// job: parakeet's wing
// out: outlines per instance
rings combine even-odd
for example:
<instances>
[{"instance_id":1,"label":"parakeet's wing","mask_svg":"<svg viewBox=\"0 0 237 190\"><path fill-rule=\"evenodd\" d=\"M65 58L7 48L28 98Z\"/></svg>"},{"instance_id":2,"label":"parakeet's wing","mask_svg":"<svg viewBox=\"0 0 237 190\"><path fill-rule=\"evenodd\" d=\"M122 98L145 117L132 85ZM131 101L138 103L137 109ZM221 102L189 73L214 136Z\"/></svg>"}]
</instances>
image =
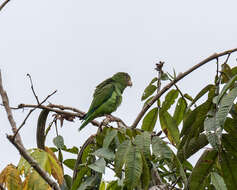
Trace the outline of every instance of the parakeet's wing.
<instances>
[{"instance_id":1,"label":"parakeet's wing","mask_svg":"<svg viewBox=\"0 0 237 190\"><path fill-rule=\"evenodd\" d=\"M96 89L93 96L94 98L89 109L88 113L93 112L104 103L107 102L112 95L115 90L115 86L111 83L105 85L101 88L96 88Z\"/></svg>"},{"instance_id":2,"label":"parakeet's wing","mask_svg":"<svg viewBox=\"0 0 237 190\"><path fill-rule=\"evenodd\" d=\"M82 125L81 124L80 130L84 128L88 123L96 117L100 116L100 113L96 113L95 115L95 112L101 105L105 103L110 99L112 95L115 90L115 86L111 83L104 81L105 82L102 86L102 83L96 87L96 89L93 96L94 97L90 107L84 119L85 120ZM102 115L104 114L102 113L101 113Z\"/></svg>"},{"instance_id":3,"label":"parakeet's wing","mask_svg":"<svg viewBox=\"0 0 237 190\"><path fill-rule=\"evenodd\" d=\"M103 92L104 88L106 88L106 89L110 87L106 87L108 84L112 84L113 80L114 79L109 78L107 79L98 85L97 85L94 93L93 96L94 98L97 94L98 96L101 92L102 90Z\"/></svg>"}]
</instances>

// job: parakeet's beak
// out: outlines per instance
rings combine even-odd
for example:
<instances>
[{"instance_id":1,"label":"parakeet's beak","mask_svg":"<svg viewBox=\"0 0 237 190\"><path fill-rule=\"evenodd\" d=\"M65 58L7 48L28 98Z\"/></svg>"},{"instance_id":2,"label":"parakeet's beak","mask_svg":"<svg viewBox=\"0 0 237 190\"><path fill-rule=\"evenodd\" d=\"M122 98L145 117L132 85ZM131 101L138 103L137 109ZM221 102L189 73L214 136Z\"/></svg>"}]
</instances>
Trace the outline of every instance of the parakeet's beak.
<instances>
[{"instance_id":1,"label":"parakeet's beak","mask_svg":"<svg viewBox=\"0 0 237 190\"><path fill-rule=\"evenodd\" d=\"M132 86L132 82L133 81L129 80L127 85L131 87Z\"/></svg>"}]
</instances>

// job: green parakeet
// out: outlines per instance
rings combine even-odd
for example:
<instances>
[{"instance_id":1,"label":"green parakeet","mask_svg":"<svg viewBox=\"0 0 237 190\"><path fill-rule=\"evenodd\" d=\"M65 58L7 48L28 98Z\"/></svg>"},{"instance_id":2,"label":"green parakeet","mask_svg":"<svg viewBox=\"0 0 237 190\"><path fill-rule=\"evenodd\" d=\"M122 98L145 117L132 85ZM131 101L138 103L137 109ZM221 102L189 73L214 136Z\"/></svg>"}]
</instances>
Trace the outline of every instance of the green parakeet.
<instances>
[{"instance_id":1,"label":"green parakeet","mask_svg":"<svg viewBox=\"0 0 237 190\"><path fill-rule=\"evenodd\" d=\"M121 103L122 99L122 94L124 90L127 86L132 86L131 78L130 77L127 73L123 72L119 72L115 74L112 77L107 79L98 85L95 90L93 96L93 100L88 111L84 117L84 121L82 125L80 126L79 130L82 130L89 122L98 117L100 117L111 113L114 112Z\"/></svg>"}]
</instances>

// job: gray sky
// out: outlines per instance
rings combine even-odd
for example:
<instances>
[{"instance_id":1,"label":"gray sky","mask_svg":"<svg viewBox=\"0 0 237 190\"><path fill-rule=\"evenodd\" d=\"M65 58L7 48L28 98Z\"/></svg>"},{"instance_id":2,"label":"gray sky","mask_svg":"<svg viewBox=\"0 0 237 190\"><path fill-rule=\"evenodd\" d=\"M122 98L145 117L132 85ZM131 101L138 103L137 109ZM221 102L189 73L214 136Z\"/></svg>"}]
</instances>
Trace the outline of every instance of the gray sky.
<instances>
[{"instance_id":1,"label":"gray sky","mask_svg":"<svg viewBox=\"0 0 237 190\"><path fill-rule=\"evenodd\" d=\"M165 70L171 72L174 67L177 73L184 71L213 53L237 47L237 27L236 22L237 14L236 10L237 4L236 0L223 1L219 0L202 0L196 1L184 0L174 1L168 0L164 1L156 0L143 1L139 0L122 0L118 1L108 0L92 0L88 1L64 0L19 0L10 2L0 13L0 54L1 60L0 67L2 71L4 86L8 93L11 105L16 106L21 103L35 103L26 74L30 73L33 79L36 92L41 100L56 89L58 93L51 98L50 102L74 107L87 111L91 101L94 88L97 84L119 71L125 71L131 75L134 86L125 90L122 104L114 115L121 117L129 126L133 121L143 105L140 100L143 90L155 74L154 65L157 61L165 61ZM0 158L0 171L9 163L17 164L20 157L15 148L7 141L5 134L11 134L5 111L1 108L0 113L1 128L0 133L0 147L2 152ZM188 92L193 95L213 79L215 71L215 65L214 61L186 78L179 84L183 91ZM95 132L96 128L89 126L79 133L77 130L81 123L77 119L74 123L65 122L64 128L59 132L64 136L65 144L69 146L80 146L85 139ZM34 112L21 131L24 144L27 148L36 147L35 134L36 123L39 112ZM19 126L28 112L15 111L14 116ZM53 130L47 140L47 145L52 145L52 139L54 132ZM233 56L232 63L236 64Z\"/></svg>"}]
</instances>

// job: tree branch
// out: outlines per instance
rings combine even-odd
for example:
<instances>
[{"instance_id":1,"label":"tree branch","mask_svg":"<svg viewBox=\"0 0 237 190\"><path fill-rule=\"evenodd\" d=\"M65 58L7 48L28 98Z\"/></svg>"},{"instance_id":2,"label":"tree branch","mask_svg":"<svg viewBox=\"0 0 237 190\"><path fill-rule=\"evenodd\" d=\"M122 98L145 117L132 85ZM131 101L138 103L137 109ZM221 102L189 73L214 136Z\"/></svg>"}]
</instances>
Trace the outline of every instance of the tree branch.
<instances>
[{"instance_id":1,"label":"tree branch","mask_svg":"<svg viewBox=\"0 0 237 190\"><path fill-rule=\"evenodd\" d=\"M189 74L200 67L209 62L219 57L231 54L232 53L237 51L237 48L229 50L228 50L218 54L219 53L216 53L208 57L196 65L192 67L188 70L185 72L180 74L172 81L168 84L158 93L145 105L138 115L131 127L132 128L136 128L138 124L146 112L161 96L175 84Z\"/></svg>"},{"instance_id":2,"label":"tree branch","mask_svg":"<svg viewBox=\"0 0 237 190\"><path fill-rule=\"evenodd\" d=\"M19 152L24 158L38 173L50 186L51 188L52 186L52 189L56 190L60 190L60 189L57 183L51 179L48 175L38 164L27 152L25 148L21 145L15 142L13 136L9 135L7 135L8 140L16 147Z\"/></svg>"},{"instance_id":3,"label":"tree branch","mask_svg":"<svg viewBox=\"0 0 237 190\"><path fill-rule=\"evenodd\" d=\"M0 92L2 99L3 105L7 114L8 118L9 121L12 128L13 133L14 135L17 131L17 127L15 121L14 121L11 109L9 105L9 102L7 94L3 87L1 72L1 69L0 72ZM23 145L21 138L19 134L18 133L15 137L15 141L21 145Z\"/></svg>"},{"instance_id":4,"label":"tree branch","mask_svg":"<svg viewBox=\"0 0 237 190\"><path fill-rule=\"evenodd\" d=\"M60 190L60 189L57 183L52 180L48 175L38 164L33 158L29 155L24 147L20 137L19 132L16 136L7 135L8 140L15 146L20 153L39 174L54 190ZM1 71L0 72L0 93L2 97L4 107L7 113L8 119L12 128L13 133L14 135L17 131L16 124L13 118L7 95L6 91L4 89L2 84L2 80ZM13 137L15 136L15 138Z\"/></svg>"},{"instance_id":5,"label":"tree branch","mask_svg":"<svg viewBox=\"0 0 237 190\"><path fill-rule=\"evenodd\" d=\"M91 135L85 142L81 148L78 154L76 162L74 167L73 174L73 181L75 181L77 177L78 169L78 168L81 163L82 156L85 149L89 144L93 143L93 142L95 135Z\"/></svg>"},{"instance_id":6,"label":"tree branch","mask_svg":"<svg viewBox=\"0 0 237 190\"><path fill-rule=\"evenodd\" d=\"M0 6L0 12L7 4L8 2L9 4L10 0L5 0Z\"/></svg>"},{"instance_id":7,"label":"tree branch","mask_svg":"<svg viewBox=\"0 0 237 190\"><path fill-rule=\"evenodd\" d=\"M31 76L28 72L27 76L29 77L31 85L31 88L34 96L37 102L37 104L40 104L38 97L35 92L32 80Z\"/></svg>"}]
</instances>

